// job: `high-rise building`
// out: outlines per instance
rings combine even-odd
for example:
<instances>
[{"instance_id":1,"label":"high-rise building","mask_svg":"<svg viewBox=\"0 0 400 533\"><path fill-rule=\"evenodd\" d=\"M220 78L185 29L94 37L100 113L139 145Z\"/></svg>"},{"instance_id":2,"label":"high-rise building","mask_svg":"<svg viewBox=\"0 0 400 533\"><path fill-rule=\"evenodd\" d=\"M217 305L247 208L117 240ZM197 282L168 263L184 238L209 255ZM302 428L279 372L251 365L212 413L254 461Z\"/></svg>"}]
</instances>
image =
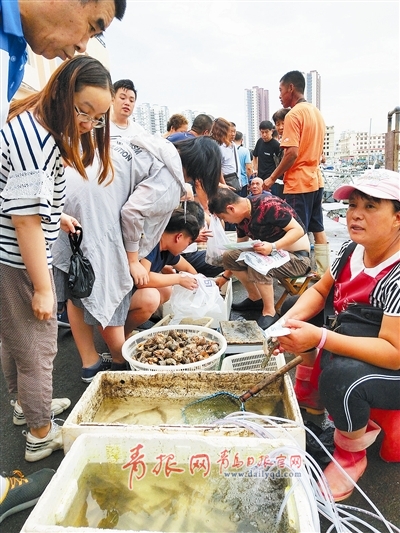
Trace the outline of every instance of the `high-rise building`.
<instances>
[{"instance_id":1,"label":"high-rise building","mask_svg":"<svg viewBox=\"0 0 400 533\"><path fill-rule=\"evenodd\" d=\"M270 119L269 110L269 91L254 85L251 89L245 89L245 109L247 128L247 146L251 149L253 149L259 136L259 125L261 121Z\"/></svg>"},{"instance_id":2,"label":"high-rise building","mask_svg":"<svg viewBox=\"0 0 400 533\"><path fill-rule=\"evenodd\" d=\"M305 91L305 96L306 100L316 106L320 111L321 107L321 76L315 69L307 73L303 73L306 82Z\"/></svg>"},{"instance_id":3,"label":"high-rise building","mask_svg":"<svg viewBox=\"0 0 400 533\"><path fill-rule=\"evenodd\" d=\"M167 106L151 105L148 103L145 103L136 105L133 115L134 120L142 126L147 131L153 134L164 134L167 130L167 123L170 117L169 109ZM189 124L189 128L190 128L196 116L201 113L206 113L202 111L188 109L181 112L187 119Z\"/></svg>"},{"instance_id":4,"label":"high-rise building","mask_svg":"<svg viewBox=\"0 0 400 533\"><path fill-rule=\"evenodd\" d=\"M199 113L198 111L194 111L190 109L189 109L182 111L183 116L185 116L188 121L188 128L189 130L195 118Z\"/></svg>"},{"instance_id":5,"label":"high-rise building","mask_svg":"<svg viewBox=\"0 0 400 533\"><path fill-rule=\"evenodd\" d=\"M144 103L136 106L133 116L135 121L139 123L145 130L152 134L164 134L167 130L167 124L170 114L167 106L151 105L148 103Z\"/></svg>"}]
</instances>

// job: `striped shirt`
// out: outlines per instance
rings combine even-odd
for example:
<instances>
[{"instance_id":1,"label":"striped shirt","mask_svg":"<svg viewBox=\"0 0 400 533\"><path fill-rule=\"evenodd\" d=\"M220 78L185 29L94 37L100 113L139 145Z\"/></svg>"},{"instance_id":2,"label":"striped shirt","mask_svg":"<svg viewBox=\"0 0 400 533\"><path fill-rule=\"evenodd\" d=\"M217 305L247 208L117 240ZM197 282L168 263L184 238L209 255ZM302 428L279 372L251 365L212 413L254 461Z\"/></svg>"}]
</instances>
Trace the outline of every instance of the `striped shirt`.
<instances>
[{"instance_id":1,"label":"striped shirt","mask_svg":"<svg viewBox=\"0 0 400 533\"><path fill-rule=\"evenodd\" d=\"M15 230L10 216L17 215L25 216L36 215L41 216L41 224L46 243L47 261L50 268L52 261L50 246L57 238L60 227L60 217L63 209L65 196L65 186L64 169L60 152L52 135L39 124L31 113L27 111L16 117L4 127L0 134L1 163L0 178L0 262L16 268L25 268L18 244Z\"/></svg>"},{"instance_id":2,"label":"striped shirt","mask_svg":"<svg viewBox=\"0 0 400 533\"><path fill-rule=\"evenodd\" d=\"M369 268L365 267L363 260L364 248L362 245L357 245L354 251L348 260L350 263L351 284L355 286L356 290L363 290L363 287L368 287L369 294L365 295L367 301L373 306L383 309L384 314L391 316L400 316L400 261L398 252L375 267ZM331 269L332 275L336 281L337 275L337 269L341 257L348 245L352 241L347 241L342 246L338 256L333 263ZM341 283L335 282L336 286L335 293L335 300L338 294L342 300L347 296L341 293ZM364 283L370 277L371 283Z\"/></svg>"}]
</instances>

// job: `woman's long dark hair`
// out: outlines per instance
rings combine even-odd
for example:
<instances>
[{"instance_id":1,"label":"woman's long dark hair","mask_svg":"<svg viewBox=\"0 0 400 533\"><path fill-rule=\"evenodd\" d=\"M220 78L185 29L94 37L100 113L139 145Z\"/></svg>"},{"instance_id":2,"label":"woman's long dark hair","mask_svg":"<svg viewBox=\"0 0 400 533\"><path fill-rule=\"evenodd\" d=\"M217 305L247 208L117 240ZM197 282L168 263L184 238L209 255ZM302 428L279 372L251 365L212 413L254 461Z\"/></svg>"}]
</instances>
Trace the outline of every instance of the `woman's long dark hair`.
<instances>
[{"instance_id":1,"label":"woman's long dark hair","mask_svg":"<svg viewBox=\"0 0 400 533\"><path fill-rule=\"evenodd\" d=\"M21 100L16 100L11 103L8 122L25 111L32 111L39 123L54 137L66 164L76 169L83 177L87 178L85 168L93 163L96 151L101 162L98 180L100 184L108 177L113 178L114 173L110 153L110 142L109 109L105 116L106 127L95 129L80 136L76 125L74 103L74 94L88 86L97 87L108 90L113 94L113 87L109 72L99 61L89 56L79 55L65 62L53 73L45 87L40 91Z\"/></svg>"},{"instance_id":2,"label":"woman's long dark hair","mask_svg":"<svg viewBox=\"0 0 400 533\"><path fill-rule=\"evenodd\" d=\"M218 145L212 138L205 136L197 137L174 143L179 153L182 163L184 169L188 178L194 181L199 180L205 192L209 198L213 197L217 192L221 173L221 153Z\"/></svg>"}]
</instances>

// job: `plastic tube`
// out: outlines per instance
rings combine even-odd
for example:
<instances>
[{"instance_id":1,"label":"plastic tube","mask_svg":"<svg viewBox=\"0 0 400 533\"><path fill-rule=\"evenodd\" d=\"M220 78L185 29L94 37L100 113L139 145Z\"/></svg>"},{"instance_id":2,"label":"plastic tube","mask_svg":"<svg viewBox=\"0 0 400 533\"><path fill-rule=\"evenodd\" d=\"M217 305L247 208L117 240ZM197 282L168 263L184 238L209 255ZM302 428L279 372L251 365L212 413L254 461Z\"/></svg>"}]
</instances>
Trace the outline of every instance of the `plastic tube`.
<instances>
[{"instance_id":1,"label":"plastic tube","mask_svg":"<svg viewBox=\"0 0 400 533\"><path fill-rule=\"evenodd\" d=\"M247 412L235 412L220 420L216 421L213 425L223 425L230 424L247 429L260 438L271 438L275 437L264 424L268 424L279 428L285 432L288 438L293 442L293 446L282 446L271 453L272 457L280 453L286 454L301 453L303 460L303 464L301 468L301 477L296 480L302 485L313 514L313 524L319 532L319 520L314 511L316 507L319 514L332 523L326 533L333 531L337 533L364 533L355 524L355 522L373 533L380 533L377 529L360 518L349 512L350 510L373 517L384 525L390 533L400 533L400 529L388 522L366 494L347 474L342 468L343 473L351 480L355 487L374 510L377 514L358 508L335 503L333 499L328 485L321 469L314 459L307 452L300 448L290 431L281 425L283 423L300 427L309 433L316 440L327 455L341 468L324 445L309 428L292 420L273 416L258 415ZM281 519L283 511L294 489L294 484L285 496L278 514L277 521ZM315 481L314 476L319 478L319 483Z\"/></svg>"},{"instance_id":2,"label":"plastic tube","mask_svg":"<svg viewBox=\"0 0 400 533\"><path fill-rule=\"evenodd\" d=\"M400 533L400 529L393 524L389 522L385 519L382 520L382 517L376 514L371 512L364 509L359 508L342 504L337 504L337 508L338 507L340 512L344 512L346 510L352 510L361 514L365 514L368 516L372 517L377 520L384 523L388 528L391 533Z\"/></svg>"}]
</instances>

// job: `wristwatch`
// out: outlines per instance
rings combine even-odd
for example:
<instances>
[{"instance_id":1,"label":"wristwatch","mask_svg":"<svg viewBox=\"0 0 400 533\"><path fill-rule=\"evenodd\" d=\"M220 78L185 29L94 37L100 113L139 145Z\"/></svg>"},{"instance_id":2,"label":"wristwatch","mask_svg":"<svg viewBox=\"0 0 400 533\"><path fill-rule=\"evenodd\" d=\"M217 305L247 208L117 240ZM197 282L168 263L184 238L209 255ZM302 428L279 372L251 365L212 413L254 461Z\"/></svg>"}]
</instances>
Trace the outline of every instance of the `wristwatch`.
<instances>
[{"instance_id":1,"label":"wristwatch","mask_svg":"<svg viewBox=\"0 0 400 533\"><path fill-rule=\"evenodd\" d=\"M274 251L278 251L277 250L275 243L271 243L271 247L272 245L270 256Z\"/></svg>"}]
</instances>

